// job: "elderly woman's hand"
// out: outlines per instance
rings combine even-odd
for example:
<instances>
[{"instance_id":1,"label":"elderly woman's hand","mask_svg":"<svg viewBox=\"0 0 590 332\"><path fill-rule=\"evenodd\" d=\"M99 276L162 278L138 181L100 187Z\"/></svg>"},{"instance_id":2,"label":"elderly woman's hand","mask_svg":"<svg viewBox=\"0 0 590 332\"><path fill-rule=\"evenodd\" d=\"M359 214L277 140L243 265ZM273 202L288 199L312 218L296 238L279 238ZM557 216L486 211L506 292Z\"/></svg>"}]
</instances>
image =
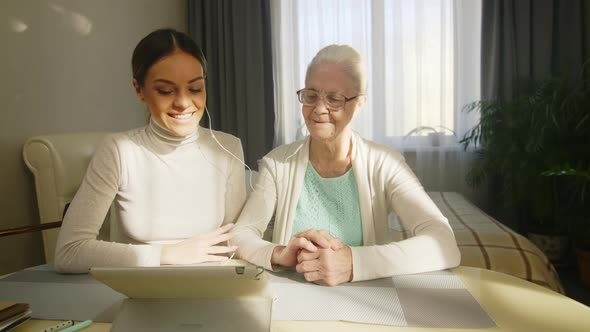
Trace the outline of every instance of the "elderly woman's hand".
<instances>
[{"instance_id":1,"label":"elderly woman's hand","mask_svg":"<svg viewBox=\"0 0 590 332\"><path fill-rule=\"evenodd\" d=\"M303 249L309 252L316 252L320 248L337 250L343 247L343 246L339 239L322 230L311 229L296 234L289 242L286 246L278 246L274 248L271 258L271 263L281 265L281 266L292 267L298 263L297 256Z\"/></svg>"},{"instance_id":2,"label":"elderly woman's hand","mask_svg":"<svg viewBox=\"0 0 590 332\"><path fill-rule=\"evenodd\" d=\"M275 247L272 253L271 260L271 264L277 264L282 266L291 267L297 265L297 256L300 251L304 249L310 252L314 252L317 251L317 247L310 241L302 237L293 237L286 246L279 246Z\"/></svg>"},{"instance_id":3,"label":"elderly woman's hand","mask_svg":"<svg viewBox=\"0 0 590 332\"><path fill-rule=\"evenodd\" d=\"M306 250L302 250L297 257L298 263L296 266L296 271L303 274L307 281L322 285L330 286L334 286L342 283L351 281L353 277L352 253L350 247L344 246L337 250L329 249L320 249L313 252Z\"/></svg>"},{"instance_id":4,"label":"elderly woman's hand","mask_svg":"<svg viewBox=\"0 0 590 332\"><path fill-rule=\"evenodd\" d=\"M330 248L333 250L338 250L343 247L343 245L340 240L324 230L310 229L298 233L293 237L304 238L310 241L321 248L325 249Z\"/></svg>"},{"instance_id":5,"label":"elderly woman's hand","mask_svg":"<svg viewBox=\"0 0 590 332\"><path fill-rule=\"evenodd\" d=\"M192 264L204 262L219 261L223 261L228 259L228 257L218 255L232 252L236 250L238 246L223 246L219 244L232 238L235 235L230 231L234 224L226 224L212 232L204 234L199 234L190 238L175 244L163 245L161 251L160 264Z\"/></svg>"}]
</instances>

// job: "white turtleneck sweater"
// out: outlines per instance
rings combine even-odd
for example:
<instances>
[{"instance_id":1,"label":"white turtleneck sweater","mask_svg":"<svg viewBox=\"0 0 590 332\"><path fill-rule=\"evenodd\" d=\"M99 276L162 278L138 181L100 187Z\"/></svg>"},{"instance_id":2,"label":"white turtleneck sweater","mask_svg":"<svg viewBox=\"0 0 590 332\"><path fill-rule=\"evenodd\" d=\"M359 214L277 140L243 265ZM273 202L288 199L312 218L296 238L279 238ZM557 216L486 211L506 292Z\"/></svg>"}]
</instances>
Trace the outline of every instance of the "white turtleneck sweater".
<instances>
[{"instance_id":1,"label":"white turtleneck sweater","mask_svg":"<svg viewBox=\"0 0 590 332\"><path fill-rule=\"evenodd\" d=\"M56 243L55 268L58 272L83 273L96 266L156 266L160 264L161 244L178 242L194 235L211 231L226 223L233 223L238 217L246 198L244 165L221 148L214 137L231 153L243 161L243 153L240 140L232 135L215 131L213 137L209 129L199 127L196 133L188 137L175 137L151 118L148 126L108 136L97 149L89 165L85 177L66 214ZM110 207L111 209L110 242L97 240L98 233Z\"/></svg>"}]
</instances>

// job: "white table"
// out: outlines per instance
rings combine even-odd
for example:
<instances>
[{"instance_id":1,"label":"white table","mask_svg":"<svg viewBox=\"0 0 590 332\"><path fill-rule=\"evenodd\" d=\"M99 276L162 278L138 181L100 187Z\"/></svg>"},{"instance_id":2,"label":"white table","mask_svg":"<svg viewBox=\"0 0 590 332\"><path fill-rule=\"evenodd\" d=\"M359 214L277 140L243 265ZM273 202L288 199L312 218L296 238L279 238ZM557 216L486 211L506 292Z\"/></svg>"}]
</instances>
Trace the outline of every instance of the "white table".
<instances>
[{"instance_id":1,"label":"white table","mask_svg":"<svg viewBox=\"0 0 590 332\"><path fill-rule=\"evenodd\" d=\"M512 331L516 332L531 331L590 331L590 308L567 297L535 284L505 274L483 269L468 267L458 267L452 270L463 282L465 286L496 323L498 327L485 331ZM359 331L429 331L425 328L371 325L334 321L272 321L272 332L311 331L326 332L331 331L346 332ZM14 332L37 332L55 324L57 321L39 320L32 319L15 328ZM105 332L110 330L110 323L95 323L81 331L88 332ZM434 329L438 331L460 331L464 332L477 331L473 329Z\"/></svg>"}]
</instances>

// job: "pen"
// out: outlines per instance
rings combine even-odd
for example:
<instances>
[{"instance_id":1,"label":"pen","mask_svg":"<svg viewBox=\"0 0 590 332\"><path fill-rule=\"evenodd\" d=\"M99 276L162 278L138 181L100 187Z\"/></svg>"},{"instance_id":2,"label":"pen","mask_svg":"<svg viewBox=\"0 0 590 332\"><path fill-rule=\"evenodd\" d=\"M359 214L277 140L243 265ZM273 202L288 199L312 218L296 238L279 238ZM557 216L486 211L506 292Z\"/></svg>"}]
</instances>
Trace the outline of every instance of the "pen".
<instances>
[{"instance_id":1,"label":"pen","mask_svg":"<svg viewBox=\"0 0 590 332\"><path fill-rule=\"evenodd\" d=\"M71 320L69 320L67 321L61 322L55 325L44 329L42 332L54 332L59 331L65 328L73 325L75 323Z\"/></svg>"},{"instance_id":2,"label":"pen","mask_svg":"<svg viewBox=\"0 0 590 332\"><path fill-rule=\"evenodd\" d=\"M77 331L81 329L85 328L92 324L92 320L86 320L84 321L79 323L75 325L71 326L59 331L60 332L72 332Z\"/></svg>"}]
</instances>

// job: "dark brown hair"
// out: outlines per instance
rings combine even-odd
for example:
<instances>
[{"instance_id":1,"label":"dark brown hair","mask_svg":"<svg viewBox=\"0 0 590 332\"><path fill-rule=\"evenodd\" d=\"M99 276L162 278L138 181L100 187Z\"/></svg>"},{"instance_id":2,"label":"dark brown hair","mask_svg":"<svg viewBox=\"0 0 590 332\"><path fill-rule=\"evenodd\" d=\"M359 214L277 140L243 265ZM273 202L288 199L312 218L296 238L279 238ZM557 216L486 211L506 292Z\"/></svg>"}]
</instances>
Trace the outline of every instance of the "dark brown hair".
<instances>
[{"instance_id":1,"label":"dark brown hair","mask_svg":"<svg viewBox=\"0 0 590 332\"><path fill-rule=\"evenodd\" d=\"M203 69L203 73L205 77L207 73L206 60L201 48L186 34L175 30L167 28L168 29L159 29L152 32L143 38L137 45L134 50L132 57L132 68L133 78L138 82L139 86L143 86L147 72L155 62L178 49L194 56L200 63Z\"/></svg>"}]
</instances>

